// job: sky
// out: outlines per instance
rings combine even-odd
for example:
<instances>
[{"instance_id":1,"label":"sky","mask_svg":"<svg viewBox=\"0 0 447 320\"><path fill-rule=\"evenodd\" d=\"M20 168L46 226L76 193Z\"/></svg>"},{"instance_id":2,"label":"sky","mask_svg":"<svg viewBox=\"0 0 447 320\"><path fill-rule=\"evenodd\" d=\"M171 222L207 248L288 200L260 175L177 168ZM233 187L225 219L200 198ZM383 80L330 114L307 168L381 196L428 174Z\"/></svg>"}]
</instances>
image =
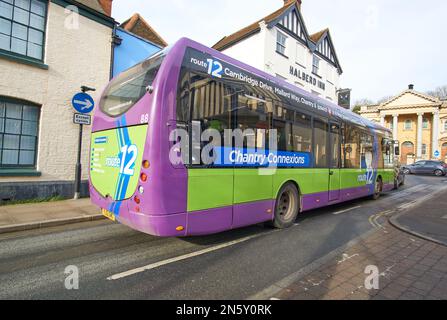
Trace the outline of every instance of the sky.
<instances>
[{"instance_id":1,"label":"sky","mask_svg":"<svg viewBox=\"0 0 447 320\"><path fill-rule=\"evenodd\" d=\"M340 87L352 89L352 101L365 98L375 101L387 96L396 95L407 88L410 83L414 84L417 91L425 92L447 84L447 1L440 0L302 0L302 14L309 33L314 33L329 27L336 51L343 70ZM182 37L188 37L209 46L213 45L222 38L258 20L283 6L283 0L113 0L113 16L118 22L122 22L137 12L170 44Z\"/></svg>"}]
</instances>

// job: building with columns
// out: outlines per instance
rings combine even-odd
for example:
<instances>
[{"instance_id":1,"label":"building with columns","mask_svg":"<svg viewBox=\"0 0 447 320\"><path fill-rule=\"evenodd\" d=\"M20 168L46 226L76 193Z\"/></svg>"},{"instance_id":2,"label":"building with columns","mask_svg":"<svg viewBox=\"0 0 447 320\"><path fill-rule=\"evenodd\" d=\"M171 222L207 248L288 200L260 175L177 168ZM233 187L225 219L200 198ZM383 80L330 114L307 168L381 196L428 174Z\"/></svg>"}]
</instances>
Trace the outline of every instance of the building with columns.
<instances>
[{"instance_id":1,"label":"building with columns","mask_svg":"<svg viewBox=\"0 0 447 320\"><path fill-rule=\"evenodd\" d=\"M434 97L423 94L414 90L414 85L409 85L408 89L389 100L379 105L362 106L360 112L362 116L370 120L380 123L393 131L393 139L399 141L401 152L401 163L408 164L420 160L446 160L447 156L447 102Z\"/></svg>"}]
</instances>

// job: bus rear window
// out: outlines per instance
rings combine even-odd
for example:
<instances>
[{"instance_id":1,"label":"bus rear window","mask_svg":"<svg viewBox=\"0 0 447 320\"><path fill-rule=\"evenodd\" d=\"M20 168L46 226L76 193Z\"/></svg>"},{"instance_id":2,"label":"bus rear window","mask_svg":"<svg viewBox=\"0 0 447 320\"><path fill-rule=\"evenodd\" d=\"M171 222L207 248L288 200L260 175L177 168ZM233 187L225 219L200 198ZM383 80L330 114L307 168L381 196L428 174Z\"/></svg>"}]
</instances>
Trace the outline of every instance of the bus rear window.
<instances>
[{"instance_id":1,"label":"bus rear window","mask_svg":"<svg viewBox=\"0 0 447 320\"><path fill-rule=\"evenodd\" d=\"M116 117L125 113L143 97L146 92L146 88L153 83L154 80L166 55L166 51L163 51L118 75L110 84L102 96L100 104L100 109L109 116Z\"/></svg>"}]
</instances>

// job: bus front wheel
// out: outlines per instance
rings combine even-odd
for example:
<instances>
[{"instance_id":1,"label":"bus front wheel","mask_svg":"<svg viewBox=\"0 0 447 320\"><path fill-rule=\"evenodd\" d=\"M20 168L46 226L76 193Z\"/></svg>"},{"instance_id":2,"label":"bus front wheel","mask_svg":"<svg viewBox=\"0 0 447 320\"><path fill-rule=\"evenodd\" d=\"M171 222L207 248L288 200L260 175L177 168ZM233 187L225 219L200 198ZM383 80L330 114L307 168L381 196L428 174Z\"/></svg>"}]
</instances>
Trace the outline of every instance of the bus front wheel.
<instances>
[{"instance_id":1,"label":"bus front wheel","mask_svg":"<svg viewBox=\"0 0 447 320\"><path fill-rule=\"evenodd\" d=\"M275 204L275 213L273 222L273 226L276 228L283 229L292 226L295 221L298 214L299 208L299 195L298 191L296 187L293 183L286 183L280 190L277 197Z\"/></svg>"}]
</instances>

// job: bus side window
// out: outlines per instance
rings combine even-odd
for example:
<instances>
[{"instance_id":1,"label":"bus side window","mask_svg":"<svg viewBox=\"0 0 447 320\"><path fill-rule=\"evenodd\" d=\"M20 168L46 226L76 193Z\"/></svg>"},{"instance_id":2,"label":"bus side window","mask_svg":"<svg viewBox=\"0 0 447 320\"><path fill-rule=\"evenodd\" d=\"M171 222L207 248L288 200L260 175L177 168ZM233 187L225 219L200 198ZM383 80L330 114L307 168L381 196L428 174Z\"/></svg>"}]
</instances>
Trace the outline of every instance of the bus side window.
<instances>
[{"instance_id":1,"label":"bus side window","mask_svg":"<svg viewBox=\"0 0 447 320\"><path fill-rule=\"evenodd\" d=\"M231 102L228 98L235 93L221 82L215 80L195 73L190 73L190 103L192 107L191 118L192 127L193 131L190 135L195 135L193 141L200 141L192 146L192 163L196 165L202 165L201 151L204 146L212 142L216 145L224 146L225 140L224 134L226 129L231 129L232 124L231 107ZM220 134L220 141L201 141L201 135L204 131L210 129L217 130Z\"/></svg>"},{"instance_id":2,"label":"bus side window","mask_svg":"<svg viewBox=\"0 0 447 320\"><path fill-rule=\"evenodd\" d=\"M283 103L278 101L274 101L274 103L272 129L276 130L277 144L277 151L292 151L292 144L291 140L292 134L291 126L290 122L286 122L287 116L290 117L290 113L294 111L287 110L284 106Z\"/></svg>"},{"instance_id":3,"label":"bus side window","mask_svg":"<svg viewBox=\"0 0 447 320\"><path fill-rule=\"evenodd\" d=\"M186 68L182 68L179 81L177 102L176 117L178 122L188 123L190 116L190 103L189 99L190 99L189 76L189 72L186 72Z\"/></svg>"},{"instance_id":4,"label":"bus side window","mask_svg":"<svg viewBox=\"0 0 447 320\"><path fill-rule=\"evenodd\" d=\"M360 154L360 133L358 129L350 125L345 125L344 136L343 154L344 160L344 168L352 168L359 169L361 161Z\"/></svg>"},{"instance_id":5,"label":"bus side window","mask_svg":"<svg viewBox=\"0 0 447 320\"><path fill-rule=\"evenodd\" d=\"M239 91L237 94L237 106L233 108L236 122L234 128L242 131L243 135L243 141L236 141L235 146L237 148L261 149L262 150L266 148L266 134L269 129L269 116L267 99L261 96L258 96L253 93L249 93L245 91Z\"/></svg>"},{"instance_id":6,"label":"bus side window","mask_svg":"<svg viewBox=\"0 0 447 320\"><path fill-rule=\"evenodd\" d=\"M315 168L328 168L328 154L327 150L328 138L328 124L322 121L318 120L314 118L314 148Z\"/></svg>"}]
</instances>

